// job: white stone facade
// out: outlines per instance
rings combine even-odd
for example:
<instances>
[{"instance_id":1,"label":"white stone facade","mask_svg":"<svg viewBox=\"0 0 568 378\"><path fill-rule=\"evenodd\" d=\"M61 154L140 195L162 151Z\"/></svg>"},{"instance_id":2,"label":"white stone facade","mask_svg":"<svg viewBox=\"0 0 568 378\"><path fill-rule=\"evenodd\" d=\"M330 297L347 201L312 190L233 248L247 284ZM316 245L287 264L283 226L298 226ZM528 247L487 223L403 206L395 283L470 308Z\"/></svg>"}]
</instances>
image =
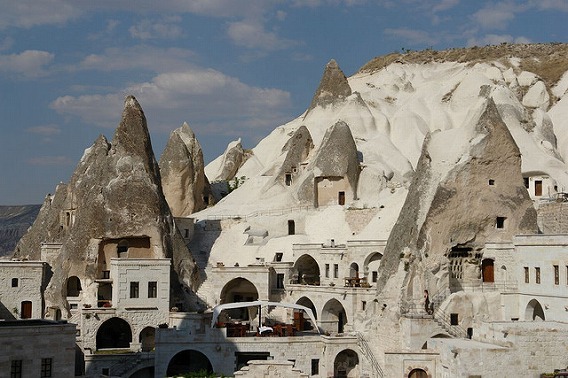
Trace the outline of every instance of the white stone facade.
<instances>
[{"instance_id":1,"label":"white stone facade","mask_svg":"<svg viewBox=\"0 0 568 378\"><path fill-rule=\"evenodd\" d=\"M0 261L0 319L10 320L13 319L39 319L43 318L43 312L42 303L46 263L37 261Z\"/></svg>"}]
</instances>

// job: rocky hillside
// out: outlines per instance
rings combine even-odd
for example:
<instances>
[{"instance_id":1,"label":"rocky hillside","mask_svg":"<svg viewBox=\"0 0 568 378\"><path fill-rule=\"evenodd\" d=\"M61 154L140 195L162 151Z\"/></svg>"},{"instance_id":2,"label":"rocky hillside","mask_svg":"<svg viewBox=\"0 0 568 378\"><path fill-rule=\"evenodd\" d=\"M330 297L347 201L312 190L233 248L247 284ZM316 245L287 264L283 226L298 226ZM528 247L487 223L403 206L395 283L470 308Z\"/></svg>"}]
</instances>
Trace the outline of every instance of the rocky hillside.
<instances>
[{"instance_id":1,"label":"rocky hillside","mask_svg":"<svg viewBox=\"0 0 568 378\"><path fill-rule=\"evenodd\" d=\"M0 206L0 257L10 256L13 252L18 240L24 235L27 230L33 223L40 209L40 205L24 205L22 206Z\"/></svg>"}]
</instances>

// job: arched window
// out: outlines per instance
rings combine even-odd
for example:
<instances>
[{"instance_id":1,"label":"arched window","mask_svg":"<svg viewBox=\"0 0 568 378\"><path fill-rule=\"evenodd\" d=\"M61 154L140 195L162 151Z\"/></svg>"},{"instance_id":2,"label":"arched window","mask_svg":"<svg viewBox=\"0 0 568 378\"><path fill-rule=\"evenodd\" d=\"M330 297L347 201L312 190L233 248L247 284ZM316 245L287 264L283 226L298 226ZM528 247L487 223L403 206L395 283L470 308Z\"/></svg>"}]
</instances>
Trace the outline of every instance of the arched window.
<instances>
[{"instance_id":1,"label":"arched window","mask_svg":"<svg viewBox=\"0 0 568 378\"><path fill-rule=\"evenodd\" d=\"M213 373L213 369L211 363L205 354L195 350L183 350L175 355L169 362L166 374L168 377L173 376L180 376L189 373L205 372L209 374Z\"/></svg>"},{"instance_id":2,"label":"arched window","mask_svg":"<svg viewBox=\"0 0 568 378\"><path fill-rule=\"evenodd\" d=\"M130 325L124 320L118 317L114 317L102 323L97 332L96 339L96 345L97 349L114 348L129 348L132 341L132 334Z\"/></svg>"},{"instance_id":3,"label":"arched window","mask_svg":"<svg viewBox=\"0 0 568 378\"><path fill-rule=\"evenodd\" d=\"M76 276L72 276L68 278L67 283L67 296L70 297L78 297L81 291L82 291L80 279Z\"/></svg>"}]
</instances>

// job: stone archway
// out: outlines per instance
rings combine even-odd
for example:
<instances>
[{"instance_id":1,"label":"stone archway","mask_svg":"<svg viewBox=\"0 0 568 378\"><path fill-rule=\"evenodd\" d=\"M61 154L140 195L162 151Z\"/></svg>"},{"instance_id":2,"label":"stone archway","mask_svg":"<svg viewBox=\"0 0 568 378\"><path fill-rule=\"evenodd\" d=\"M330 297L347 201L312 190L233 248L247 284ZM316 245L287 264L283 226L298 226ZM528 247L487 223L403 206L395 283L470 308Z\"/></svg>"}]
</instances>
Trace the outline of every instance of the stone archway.
<instances>
[{"instance_id":1,"label":"stone archway","mask_svg":"<svg viewBox=\"0 0 568 378\"><path fill-rule=\"evenodd\" d=\"M418 368L411 370L408 376L408 378L427 378L429 377L427 372L425 370Z\"/></svg>"},{"instance_id":2,"label":"stone archway","mask_svg":"<svg viewBox=\"0 0 568 378\"><path fill-rule=\"evenodd\" d=\"M358 367L359 363L359 359L357 353L350 349L345 349L337 354L334 361L334 377L341 378L354 377L358 377L359 375Z\"/></svg>"},{"instance_id":3,"label":"stone archway","mask_svg":"<svg viewBox=\"0 0 568 378\"><path fill-rule=\"evenodd\" d=\"M143 352L152 351L155 347L155 328L153 327L146 327L140 332L139 337L139 343L141 344L141 348Z\"/></svg>"},{"instance_id":4,"label":"stone archway","mask_svg":"<svg viewBox=\"0 0 568 378\"><path fill-rule=\"evenodd\" d=\"M221 291L220 298L220 304L239 302L248 302L258 300L259 296L258 291L253 283L245 278L240 277L231 280L226 284ZM235 309L225 310L231 319L235 319L248 320L249 317L247 308L239 308Z\"/></svg>"},{"instance_id":5,"label":"stone archway","mask_svg":"<svg viewBox=\"0 0 568 378\"><path fill-rule=\"evenodd\" d=\"M297 283L301 284L310 285L320 285L320 271L319 266L315 259L311 256L307 254L304 254L297 259L294 265L294 270L297 276Z\"/></svg>"},{"instance_id":6,"label":"stone archway","mask_svg":"<svg viewBox=\"0 0 568 378\"><path fill-rule=\"evenodd\" d=\"M80 294L82 290L81 283L80 279L76 276L72 276L67 279L66 288L67 286L67 297L78 297Z\"/></svg>"},{"instance_id":7,"label":"stone archway","mask_svg":"<svg viewBox=\"0 0 568 378\"><path fill-rule=\"evenodd\" d=\"M188 349L177 353L169 362L166 374L168 377L182 375L188 373L194 373L201 372L209 374L213 373L212 365L207 356L199 351Z\"/></svg>"},{"instance_id":8,"label":"stone archway","mask_svg":"<svg viewBox=\"0 0 568 378\"><path fill-rule=\"evenodd\" d=\"M357 263L353 262L350 266L349 271L349 277L354 278L359 278L359 266Z\"/></svg>"},{"instance_id":9,"label":"stone archway","mask_svg":"<svg viewBox=\"0 0 568 378\"><path fill-rule=\"evenodd\" d=\"M545 320L545 316L544 311L540 303L535 299L533 299L529 301L525 310L525 320L530 321L536 320L539 321L543 321Z\"/></svg>"},{"instance_id":10,"label":"stone archway","mask_svg":"<svg viewBox=\"0 0 568 378\"><path fill-rule=\"evenodd\" d=\"M378 252L373 252L367 256L364 262L363 270L365 278L367 276L367 282L372 283L376 282L378 278L378 271L383 255Z\"/></svg>"},{"instance_id":11,"label":"stone archway","mask_svg":"<svg viewBox=\"0 0 568 378\"><path fill-rule=\"evenodd\" d=\"M129 348L132 341L132 334L130 325L123 319L117 317L113 317L103 322L97 331L96 340L96 346L97 350L101 349L124 348Z\"/></svg>"},{"instance_id":12,"label":"stone archway","mask_svg":"<svg viewBox=\"0 0 568 378\"><path fill-rule=\"evenodd\" d=\"M317 311L314 304L313 303L308 297L304 296L299 299L296 303L297 304L304 306L311 309L315 319L317 320ZM314 328L312 327L317 327L317 324L312 324L308 319L304 319L306 320L303 320L302 330L311 330Z\"/></svg>"},{"instance_id":13,"label":"stone archway","mask_svg":"<svg viewBox=\"0 0 568 378\"><path fill-rule=\"evenodd\" d=\"M330 299L324 306L322 310L321 320L320 322L323 330L328 332L339 333L343 333L345 324L347 323L347 319L345 310L343 306L339 301L335 299Z\"/></svg>"}]
</instances>

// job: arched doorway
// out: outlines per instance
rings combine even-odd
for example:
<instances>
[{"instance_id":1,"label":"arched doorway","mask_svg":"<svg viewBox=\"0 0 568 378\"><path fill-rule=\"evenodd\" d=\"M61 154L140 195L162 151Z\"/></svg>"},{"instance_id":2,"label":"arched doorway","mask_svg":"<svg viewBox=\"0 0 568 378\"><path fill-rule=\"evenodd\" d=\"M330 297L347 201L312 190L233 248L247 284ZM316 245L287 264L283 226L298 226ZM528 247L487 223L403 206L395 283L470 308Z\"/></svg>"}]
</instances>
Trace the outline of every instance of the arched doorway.
<instances>
[{"instance_id":1,"label":"arched doorway","mask_svg":"<svg viewBox=\"0 0 568 378\"><path fill-rule=\"evenodd\" d=\"M317 320L317 312L315 306L311 300L307 297L303 296L295 303L304 306L311 309L315 319ZM317 325L312 325L310 321L306 319L303 322L302 330L311 330L314 328L312 327L317 327Z\"/></svg>"},{"instance_id":2,"label":"arched doorway","mask_svg":"<svg viewBox=\"0 0 568 378\"><path fill-rule=\"evenodd\" d=\"M153 327L145 327L140 333L139 338L139 342L141 345L142 351L147 352L147 351L151 351L154 349L155 345L155 328Z\"/></svg>"},{"instance_id":3,"label":"arched doorway","mask_svg":"<svg viewBox=\"0 0 568 378\"><path fill-rule=\"evenodd\" d=\"M530 321L535 320L540 321L544 321L545 319L544 311L541 305L536 299L532 299L532 300L528 302L525 312L525 320Z\"/></svg>"},{"instance_id":4,"label":"arched doorway","mask_svg":"<svg viewBox=\"0 0 568 378\"><path fill-rule=\"evenodd\" d=\"M70 297L78 297L82 289L80 279L76 276L72 276L67 279L67 296Z\"/></svg>"},{"instance_id":5,"label":"arched doorway","mask_svg":"<svg viewBox=\"0 0 568 378\"><path fill-rule=\"evenodd\" d=\"M213 369L211 363L205 354L195 350L185 350L176 354L169 362L166 374L168 377L182 375L188 373L205 372L209 374L213 373Z\"/></svg>"},{"instance_id":6,"label":"arched doorway","mask_svg":"<svg viewBox=\"0 0 568 378\"><path fill-rule=\"evenodd\" d=\"M307 254L304 254L296 260L294 265L294 269L297 274L298 283L308 285L320 285L320 271L319 266L314 258Z\"/></svg>"},{"instance_id":7,"label":"arched doorway","mask_svg":"<svg viewBox=\"0 0 568 378\"><path fill-rule=\"evenodd\" d=\"M367 283L373 283L377 282L378 276L378 271L383 255L378 252L373 252L365 259L364 266L364 274L367 279Z\"/></svg>"},{"instance_id":8,"label":"arched doorway","mask_svg":"<svg viewBox=\"0 0 568 378\"><path fill-rule=\"evenodd\" d=\"M239 277L228 282L223 288L220 295L220 304L239 302L246 302L258 300L258 292L254 284L245 278ZM240 308L236 309L225 310L231 319L235 319L248 320L249 318L247 308Z\"/></svg>"},{"instance_id":9,"label":"arched doorway","mask_svg":"<svg viewBox=\"0 0 568 378\"><path fill-rule=\"evenodd\" d=\"M96 339L96 345L97 349L116 348L129 348L132 341L132 334L130 325L124 320L118 317L114 317L102 323L97 332Z\"/></svg>"},{"instance_id":10,"label":"arched doorway","mask_svg":"<svg viewBox=\"0 0 568 378\"><path fill-rule=\"evenodd\" d=\"M324 331L331 332L343 333L345 324L347 323L347 319L345 310L343 306L337 299L332 299L327 302L323 308L320 322L322 327Z\"/></svg>"},{"instance_id":11,"label":"arched doorway","mask_svg":"<svg viewBox=\"0 0 568 378\"><path fill-rule=\"evenodd\" d=\"M493 283L494 281L494 260L492 259L487 258L482 260L482 279L484 283Z\"/></svg>"},{"instance_id":12,"label":"arched doorway","mask_svg":"<svg viewBox=\"0 0 568 378\"><path fill-rule=\"evenodd\" d=\"M350 266L350 268L349 272L350 272L349 276L352 278L359 278L359 267L357 263L353 262Z\"/></svg>"},{"instance_id":13,"label":"arched doorway","mask_svg":"<svg viewBox=\"0 0 568 378\"><path fill-rule=\"evenodd\" d=\"M334 377L340 378L351 377L358 377L359 373L358 368L359 360L358 356L356 352L350 349L346 349L337 354L334 361Z\"/></svg>"},{"instance_id":14,"label":"arched doorway","mask_svg":"<svg viewBox=\"0 0 568 378\"><path fill-rule=\"evenodd\" d=\"M425 370L417 368L418 369L415 369L411 370L408 376L408 378L428 378L428 374Z\"/></svg>"}]
</instances>

